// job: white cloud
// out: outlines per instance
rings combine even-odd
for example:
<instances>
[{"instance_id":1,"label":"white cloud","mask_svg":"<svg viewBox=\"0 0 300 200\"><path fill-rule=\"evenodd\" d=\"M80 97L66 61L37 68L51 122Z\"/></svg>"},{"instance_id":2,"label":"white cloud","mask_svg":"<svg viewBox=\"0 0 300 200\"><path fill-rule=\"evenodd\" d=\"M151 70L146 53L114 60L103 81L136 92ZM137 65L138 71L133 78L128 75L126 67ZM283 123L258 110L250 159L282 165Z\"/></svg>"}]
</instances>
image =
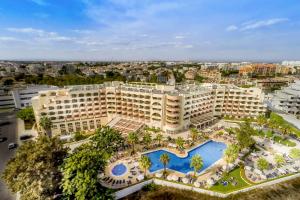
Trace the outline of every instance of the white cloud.
<instances>
[{"instance_id":1,"label":"white cloud","mask_svg":"<svg viewBox=\"0 0 300 200\"><path fill-rule=\"evenodd\" d=\"M41 29L37 29L29 27L27 29L27 27L25 28L7 28L8 31L17 33L34 34L42 37L43 36L53 36L58 35L54 32L48 32Z\"/></svg>"},{"instance_id":2,"label":"white cloud","mask_svg":"<svg viewBox=\"0 0 300 200\"><path fill-rule=\"evenodd\" d=\"M178 35L174 37L176 38L174 39L184 39L185 37L186 36Z\"/></svg>"},{"instance_id":3,"label":"white cloud","mask_svg":"<svg viewBox=\"0 0 300 200\"><path fill-rule=\"evenodd\" d=\"M226 30L227 31L233 31L238 30L238 27L234 25L231 25L227 27Z\"/></svg>"},{"instance_id":4,"label":"white cloud","mask_svg":"<svg viewBox=\"0 0 300 200\"><path fill-rule=\"evenodd\" d=\"M15 41L19 41L20 40L14 37L2 36L0 36L0 41L9 42Z\"/></svg>"},{"instance_id":5,"label":"white cloud","mask_svg":"<svg viewBox=\"0 0 300 200\"><path fill-rule=\"evenodd\" d=\"M247 30L256 29L264 27L268 27L274 25L288 21L288 19L286 18L272 18L274 19L263 20L247 23L242 27L241 28L240 30L244 31Z\"/></svg>"},{"instance_id":6,"label":"white cloud","mask_svg":"<svg viewBox=\"0 0 300 200\"><path fill-rule=\"evenodd\" d=\"M257 21L253 21L245 22L238 26L236 25L231 25L226 28L226 31L235 31L239 30L240 31L244 31L253 30L261 28L268 27L278 24L286 22L290 19L286 18L271 18L273 19L261 20Z\"/></svg>"}]
</instances>

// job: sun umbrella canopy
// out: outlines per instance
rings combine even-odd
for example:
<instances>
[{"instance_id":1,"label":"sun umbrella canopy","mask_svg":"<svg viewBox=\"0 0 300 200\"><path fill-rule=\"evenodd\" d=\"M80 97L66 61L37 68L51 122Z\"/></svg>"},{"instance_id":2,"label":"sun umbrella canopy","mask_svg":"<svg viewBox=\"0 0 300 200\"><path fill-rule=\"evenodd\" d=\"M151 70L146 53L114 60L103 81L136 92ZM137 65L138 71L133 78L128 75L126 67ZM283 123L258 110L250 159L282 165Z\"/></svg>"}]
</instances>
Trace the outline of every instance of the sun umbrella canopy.
<instances>
[{"instance_id":1,"label":"sun umbrella canopy","mask_svg":"<svg viewBox=\"0 0 300 200\"><path fill-rule=\"evenodd\" d=\"M182 182L186 184L190 181L186 178L183 178L182 181Z\"/></svg>"},{"instance_id":2,"label":"sun umbrella canopy","mask_svg":"<svg viewBox=\"0 0 300 200\"><path fill-rule=\"evenodd\" d=\"M157 173L154 175L158 178L161 178L163 174L161 173Z\"/></svg>"},{"instance_id":3,"label":"sun umbrella canopy","mask_svg":"<svg viewBox=\"0 0 300 200\"><path fill-rule=\"evenodd\" d=\"M137 178L139 181L144 180L144 174L143 176L142 174L137 177Z\"/></svg>"},{"instance_id":4,"label":"sun umbrella canopy","mask_svg":"<svg viewBox=\"0 0 300 200\"><path fill-rule=\"evenodd\" d=\"M178 179L179 179L177 175L173 175L172 178L173 181L178 181Z\"/></svg>"},{"instance_id":5,"label":"sun umbrella canopy","mask_svg":"<svg viewBox=\"0 0 300 200\"><path fill-rule=\"evenodd\" d=\"M196 187L200 187L200 183L198 182L194 182L194 186Z\"/></svg>"}]
</instances>

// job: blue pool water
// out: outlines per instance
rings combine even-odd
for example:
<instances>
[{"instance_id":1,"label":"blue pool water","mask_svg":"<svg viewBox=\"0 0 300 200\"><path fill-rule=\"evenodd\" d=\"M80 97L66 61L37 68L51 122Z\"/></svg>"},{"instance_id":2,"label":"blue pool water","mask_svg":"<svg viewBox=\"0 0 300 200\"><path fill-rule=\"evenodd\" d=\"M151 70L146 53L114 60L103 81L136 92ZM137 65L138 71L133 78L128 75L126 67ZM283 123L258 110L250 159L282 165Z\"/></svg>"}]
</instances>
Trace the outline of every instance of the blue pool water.
<instances>
[{"instance_id":1,"label":"blue pool water","mask_svg":"<svg viewBox=\"0 0 300 200\"><path fill-rule=\"evenodd\" d=\"M123 164L119 164L115 166L114 166L112 170L112 174L116 176L120 176L124 174L125 174L126 170L127 172L127 167Z\"/></svg>"},{"instance_id":2,"label":"blue pool water","mask_svg":"<svg viewBox=\"0 0 300 200\"><path fill-rule=\"evenodd\" d=\"M160 156L166 152L169 156L170 160L166 167L169 169L174 170L185 174L191 171L193 171L193 168L190 168L190 161L192 157L196 154L200 154L203 160L203 165L202 169L199 170L198 173L206 169L216 162L217 161L223 156L223 152L226 148L226 145L224 143L212 141L210 141L206 143L202 145L201 145L190 151L188 153L187 157L181 158L170 152L164 150L160 150L144 154L150 158L152 164L149 170L151 173L156 171L159 170L163 169L163 165L160 161Z\"/></svg>"}]
</instances>

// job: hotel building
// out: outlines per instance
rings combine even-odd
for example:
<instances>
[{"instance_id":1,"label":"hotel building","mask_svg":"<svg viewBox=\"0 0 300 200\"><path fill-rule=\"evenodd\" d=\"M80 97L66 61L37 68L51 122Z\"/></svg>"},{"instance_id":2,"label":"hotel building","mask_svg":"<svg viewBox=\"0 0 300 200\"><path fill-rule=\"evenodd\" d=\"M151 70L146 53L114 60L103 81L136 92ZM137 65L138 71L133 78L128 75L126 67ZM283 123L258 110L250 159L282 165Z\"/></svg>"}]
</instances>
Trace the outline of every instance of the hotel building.
<instances>
[{"instance_id":1,"label":"hotel building","mask_svg":"<svg viewBox=\"0 0 300 200\"><path fill-rule=\"evenodd\" d=\"M132 83L113 82L96 85L91 85L69 86L61 89L40 92L38 96L33 98L32 102L37 123L38 125L42 116L47 116L53 123L52 134L66 134L78 131L87 130L91 131L102 125L109 124L113 126L120 119L124 119L154 127L159 128L168 133L177 133L186 130L191 126L193 126L201 129L210 124L215 120L217 116L226 115L233 115L237 117L257 116L265 111L263 104L263 96L261 90L253 88L243 89L229 85L217 85L209 84L197 85L193 84L177 85L164 85Z\"/></svg>"}]
</instances>

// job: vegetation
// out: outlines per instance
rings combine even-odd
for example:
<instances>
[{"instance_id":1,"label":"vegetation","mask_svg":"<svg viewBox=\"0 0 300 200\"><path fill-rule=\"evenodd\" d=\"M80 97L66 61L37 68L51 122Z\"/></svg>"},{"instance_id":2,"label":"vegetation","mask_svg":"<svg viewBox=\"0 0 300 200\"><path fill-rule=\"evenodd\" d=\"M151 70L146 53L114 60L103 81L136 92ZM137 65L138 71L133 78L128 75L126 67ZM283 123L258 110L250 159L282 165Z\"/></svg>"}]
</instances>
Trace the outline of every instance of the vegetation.
<instances>
[{"instance_id":1,"label":"vegetation","mask_svg":"<svg viewBox=\"0 0 300 200\"><path fill-rule=\"evenodd\" d=\"M260 170L267 170L268 169L270 164L269 163L265 158L259 158L257 162L257 165Z\"/></svg>"},{"instance_id":2,"label":"vegetation","mask_svg":"<svg viewBox=\"0 0 300 200\"><path fill-rule=\"evenodd\" d=\"M164 177L166 174L166 167L170 160L169 155L166 153L165 153L161 155L160 158L160 162L163 164L164 168Z\"/></svg>"},{"instance_id":3,"label":"vegetation","mask_svg":"<svg viewBox=\"0 0 300 200\"><path fill-rule=\"evenodd\" d=\"M99 172L103 171L106 165L107 159L109 158L105 151L99 151L91 145L84 145L84 147L78 149L65 160L62 168L63 174L62 186L63 190L64 198L69 200L74 199L78 199L82 200L87 199L95 200L102 199L113 199L112 195L112 191L105 188L100 184L97 178Z\"/></svg>"},{"instance_id":4,"label":"vegetation","mask_svg":"<svg viewBox=\"0 0 300 200\"><path fill-rule=\"evenodd\" d=\"M130 145L131 145L132 149L132 153L134 154L135 150L135 145L138 141L138 137L136 133L134 132L130 132L128 135L127 140Z\"/></svg>"},{"instance_id":5,"label":"vegetation","mask_svg":"<svg viewBox=\"0 0 300 200\"><path fill-rule=\"evenodd\" d=\"M21 199L25 200L48 199L54 199L55 196L62 193L59 186L62 176L59 168L67 154L68 149L64 147L60 140L56 137L50 138L46 136L41 136L34 140L27 141L18 148L14 157L10 159L3 173L3 179L11 190L15 193L20 191Z\"/></svg>"},{"instance_id":6,"label":"vegetation","mask_svg":"<svg viewBox=\"0 0 300 200\"><path fill-rule=\"evenodd\" d=\"M147 170L151 167L151 162L148 156L142 155L139 161L139 164L142 170L143 168L144 172L145 177L146 175Z\"/></svg>"},{"instance_id":7,"label":"vegetation","mask_svg":"<svg viewBox=\"0 0 300 200\"><path fill-rule=\"evenodd\" d=\"M197 154L193 156L191 160L190 167L194 169L194 177L196 177L196 175L197 171L198 171L202 168L204 163L203 162L202 157L198 154Z\"/></svg>"},{"instance_id":8,"label":"vegetation","mask_svg":"<svg viewBox=\"0 0 300 200\"><path fill-rule=\"evenodd\" d=\"M210 189L214 191L225 193L227 193L244 188L250 185L242 179L241 174L241 170L243 170L239 167L235 169L228 173L223 176L221 180L220 180L213 186ZM228 183L228 185L224 186L221 182L223 181L227 181ZM236 183L237 184L231 184L233 183L229 180L233 178Z\"/></svg>"},{"instance_id":9,"label":"vegetation","mask_svg":"<svg viewBox=\"0 0 300 200\"><path fill-rule=\"evenodd\" d=\"M184 148L184 144L185 142L183 138L182 137L178 137L176 140L176 144L180 151L182 151Z\"/></svg>"},{"instance_id":10,"label":"vegetation","mask_svg":"<svg viewBox=\"0 0 300 200\"><path fill-rule=\"evenodd\" d=\"M256 131L251 127L250 122L246 120L245 122L241 123L240 124L240 128L236 130L237 134L237 138L239 146L241 149L249 147L253 145L254 143L254 141L252 137L250 136L255 135Z\"/></svg>"},{"instance_id":11,"label":"vegetation","mask_svg":"<svg viewBox=\"0 0 300 200\"><path fill-rule=\"evenodd\" d=\"M285 160L283 156L284 155L278 154L277 153L274 157L275 163L276 161L277 166L281 166L281 165L285 164L286 161Z\"/></svg>"},{"instance_id":12,"label":"vegetation","mask_svg":"<svg viewBox=\"0 0 300 200\"><path fill-rule=\"evenodd\" d=\"M21 110L17 113L17 117L25 121L34 122L35 120L34 111L33 113L33 108L31 107L27 107Z\"/></svg>"},{"instance_id":13,"label":"vegetation","mask_svg":"<svg viewBox=\"0 0 300 200\"><path fill-rule=\"evenodd\" d=\"M118 150L119 148L124 146L124 141L125 141L120 132L107 126L101 128L96 130L94 136L91 137L91 141L92 141L94 148L95 146L97 150L106 150L104 151L110 155L110 156Z\"/></svg>"},{"instance_id":14,"label":"vegetation","mask_svg":"<svg viewBox=\"0 0 300 200\"><path fill-rule=\"evenodd\" d=\"M229 145L225 151L225 159L227 163L233 163L238 157L239 152L239 148L238 145L234 144L230 145Z\"/></svg>"},{"instance_id":15,"label":"vegetation","mask_svg":"<svg viewBox=\"0 0 300 200\"><path fill-rule=\"evenodd\" d=\"M52 122L49 118L44 116L44 118L43 116L40 120L39 126L40 125L48 136L51 136L51 132Z\"/></svg>"},{"instance_id":16,"label":"vegetation","mask_svg":"<svg viewBox=\"0 0 300 200\"><path fill-rule=\"evenodd\" d=\"M289 155L291 158L295 159L299 159L300 157L300 149L294 148L290 150Z\"/></svg>"},{"instance_id":17,"label":"vegetation","mask_svg":"<svg viewBox=\"0 0 300 200\"><path fill-rule=\"evenodd\" d=\"M82 133L84 132L82 132L78 131L74 133L74 139L75 141L79 141L84 139L88 137Z\"/></svg>"},{"instance_id":18,"label":"vegetation","mask_svg":"<svg viewBox=\"0 0 300 200\"><path fill-rule=\"evenodd\" d=\"M159 134L156 135L155 139L159 144L160 147L161 142L163 139L163 135L159 133Z\"/></svg>"},{"instance_id":19,"label":"vegetation","mask_svg":"<svg viewBox=\"0 0 300 200\"><path fill-rule=\"evenodd\" d=\"M145 135L143 137L143 142L146 146L148 148L152 141L152 137L150 133L145 133Z\"/></svg>"},{"instance_id":20,"label":"vegetation","mask_svg":"<svg viewBox=\"0 0 300 200\"><path fill-rule=\"evenodd\" d=\"M200 135L199 131L195 128L191 128L190 131L190 136L192 139L193 143L195 143L197 139L198 139Z\"/></svg>"},{"instance_id":21,"label":"vegetation","mask_svg":"<svg viewBox=\"0 0 300 200\"><path fill-rule=\"evenodd\" d=\"M58 77L54 77L41 75L37 76L31 75L25 77L25 82L28 84L43 84L60 86L69 85L93 84L99 84L103 83L107 81L126 81L126 78L119 73L117 72L107 72L105 77L101 75L87 76L82 76L79 74L71 74L63 75Z\"/></svg>"}]
</instances>

